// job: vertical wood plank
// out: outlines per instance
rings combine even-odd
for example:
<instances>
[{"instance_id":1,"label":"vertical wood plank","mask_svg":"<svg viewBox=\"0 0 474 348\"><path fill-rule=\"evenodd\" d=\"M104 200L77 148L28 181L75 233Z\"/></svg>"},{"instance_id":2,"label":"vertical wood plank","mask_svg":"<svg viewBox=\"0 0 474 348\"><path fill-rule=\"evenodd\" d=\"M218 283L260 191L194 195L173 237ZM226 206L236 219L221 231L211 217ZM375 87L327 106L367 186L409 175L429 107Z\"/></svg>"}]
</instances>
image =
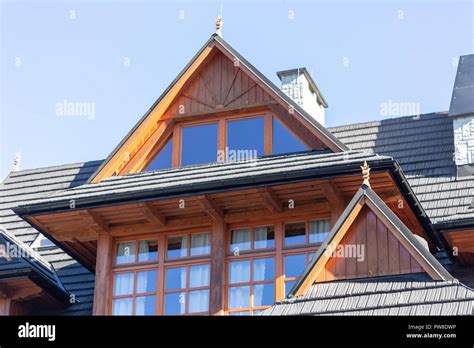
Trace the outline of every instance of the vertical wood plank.
<instances>
[{"instance_id":1,"label":"vertical wood plank","mask_svg":"<svg viewBox=\"0 0 474 348\"><path fill-rule=\"evenodd\" d=\"M409 273L410 273L411 270L410 259L411 256L404 246L399 243L400 259L400 273L404 274Z\"/></svg>"},{"instance_id":2,"label":"vertical wood plank","mask_svg":"<svg viewBox=\"0 0 474 348\"><path fill-rule=\"evenodd\" d=\"M172 168L176 168L180 166L181 158L181 138L182 130L181 126L176 125L174 128L173 133L172 143L173 141L172 150Z\"/></svg>"},{"instance_id":3,"label":"vertical wood plank","mask_svg":"<svg viewBox=\"0 0 474 348\"><path fill-rule=\"evenodd\" d=\"M225 290L225 254L226 248L225 244L226 223L222 220L216 220L212 226L211 249L211 265L210 284L212 285L210 288L210 302L209 309L211 315L224 315L224 298L223 294Z\"/></svg>"},{"instance_id":4,"label":"vertical wood plank","mask_svg":"<svg viewBox=\"0 0 474 348\"><path fill-rule=\"evenodd\" d=\"M111 274L112 256L112 247L113 243L112 238L108 233L99 233L98 237L97 246L96 271L95 274L94 297L93 306L93 315L106 315L111 314L110 309Z\"/></svg>"},{"instance_id":5,"label":"vertical wood plank","mask_svg":"<svg viewBox=\"0 0 474 348\"><path fill-rule=\"evenodd\" d=\"M366 218L365 218L367 211L366 207L360 214L356 221L357 223L357 230L356 241L357 245L363 246L367 247L367 239ZM357 277L366 277L368 274L368 264L366 256L363 260L356 260L357 270Z\"/></svg>"},{"instance_id":6,"label":"vertical wood plank","mask_svg":"<svg viewBox=\"0 0 474 348\"><path fill-rule=\"evenodd\" d=\"M0 298L0 316L9 316L10 314L10 310L11 300L7 298Z\"/></svg>"},{"instance_id":7,"label":"vertical wood plank","mask_svg":"<svg viewBox=\"0 0 474 348\"><path fill-rule=\"evenodd\" d=\"M357 276L357 259L355 258L347 258L346 263L346 274L348 278L353 278ZM355 221L348 231L345 240L346 238L346 244L351 245L355 245L356 243L357 227L357 221Z\"/></svg>"},{"instance_id":8,"label":"vertical wood plank","mask_svg":"<svg viewBox=\"0 0 474 348\"><path fill-rule=\"evenodd\" d=\"M378 267L380 276L387 275L389 274L389 263L388 244L387 227L377 218L377 235Z\"/></svg>"},{"instance_id":9,"label":"vertical wood plank","mask_svg":"<svg viewBox=\"0 0 474 348\"><path fill-rule=\"evenodd\" d=\"M421 265L417 262L413 256L410 256L411 272L413 273L417 273L422 272L423 269L422 269Z\"/></svg>"},{"instance_id":10,"label":"vertical wood plank","mask_svg":"<svg viewBox=\"0 0 474 348\"><path fill-rule=\"evenodd\" d=\"M377 220L375 215L372 211L368 210L366 216L367 241L364 248L365 258L367 258L368 268L368 276L378 276L378 269L377 236Z\"/></svg>"},{"instance_id":11,"label":"vertical wood plank","mask_svg":"<svg viewBox=\"0 0 474 348\"><path fill-rule=\"evenodd\" d=\"M400 259L399 254L400 256L399 247L399 243L395 236L390 232L388 232L388 243L389 265L389 274L400 274Z\"/></svg>"}]
</instances>

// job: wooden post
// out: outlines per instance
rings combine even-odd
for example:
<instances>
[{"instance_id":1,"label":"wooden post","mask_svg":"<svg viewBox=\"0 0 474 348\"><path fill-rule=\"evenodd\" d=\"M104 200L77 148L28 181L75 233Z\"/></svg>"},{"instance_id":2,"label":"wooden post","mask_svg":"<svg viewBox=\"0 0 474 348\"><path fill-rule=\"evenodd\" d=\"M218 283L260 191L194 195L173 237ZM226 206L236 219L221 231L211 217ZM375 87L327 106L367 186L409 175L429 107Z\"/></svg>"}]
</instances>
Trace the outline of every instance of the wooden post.
<instances>
[{"instance_id":1,"label":"wooden post","mask_svg":"<svg viewBox=\"0 0 474 348\"><path fill-rule=\"evenodd\" d=\"M98 235L96 265L94 293L93 315L107 315L111 314L109 309L110 305L110 282L111 276L112 254L112 237L107 233L98 233Z\"/></svg>"},{"instance_id":2,"label":"wooden post","mask_svg":"<svg viewBox=\"0 0 474 348\"><path fill-rule=\"evenodd\" d=\"M0 316L9 316L10 314L10 309L11 301L10 299L5 297L5 298L0 297Z\"/></svg>"},{"instance_id":3,"label":"wooden post","mask_svg":"<svg viewBox=\"0 0 474 348\"><path fill-rule=\"evenodd\" d=\"M212 227L212 239L211 254L210 295L210 301L209 310L211 315L224 315L224 302L225 268L226 247L225 242L226 225L223 219L214 220Z\"/></svg>"}]
</instances>

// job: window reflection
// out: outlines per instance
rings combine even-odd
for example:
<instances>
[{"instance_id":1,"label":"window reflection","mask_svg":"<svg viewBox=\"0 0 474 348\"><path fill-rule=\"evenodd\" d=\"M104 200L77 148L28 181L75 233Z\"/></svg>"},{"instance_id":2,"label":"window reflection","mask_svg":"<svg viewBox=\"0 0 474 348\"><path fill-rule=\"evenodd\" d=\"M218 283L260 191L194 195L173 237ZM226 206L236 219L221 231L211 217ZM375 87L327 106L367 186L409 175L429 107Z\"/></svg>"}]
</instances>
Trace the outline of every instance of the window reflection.
<instances>
[{"instance_id":1,"label":"window reflection","mask_svg":"<svg viewBox=\"0 0 474 348\"><path fill-rule=\"evenodd\" d=\"M227 123L227 147L228 149L227 160L249 160L254 159L258 156L264 156L264 117L258 117L256 118L252 118L229 121Z\"/></svg>"},{"instance_id":2,"label":"window reflection","mask_svg":"<svg viewBox=\"0 0 474 348\"><path fill-rule=\"evenodd\" d=\"M213 123L211 124L201 125L197 126L185 127L182 130L181 159L181 166L215 162L217 159L217 138L218 130L217 123Z\"/></svg>"},{"instance_id":3,"label":"window reflection","mask_svg":"<svg viewBox=\"0 0 474 348\"><path fill-rule=\"evenodd\" d=\"M152 161L145 167L144 171L150 171L162 169L167 169L172 167L172 138L167 141L167 142L164 146L158 153Z\"/></svg>"},{"instance_id":4,"label":"window reflection","mask_svg":"<svg viewBox=\"0 0 474 348\"><path fill-rule=\"evenodd\" d=\"M273 117L273 125L272 154L280 154L287 153L305 151L309 149L296 137L291 133L289 129L284 126L276 117Z\"/></svg>"}]
</instances>

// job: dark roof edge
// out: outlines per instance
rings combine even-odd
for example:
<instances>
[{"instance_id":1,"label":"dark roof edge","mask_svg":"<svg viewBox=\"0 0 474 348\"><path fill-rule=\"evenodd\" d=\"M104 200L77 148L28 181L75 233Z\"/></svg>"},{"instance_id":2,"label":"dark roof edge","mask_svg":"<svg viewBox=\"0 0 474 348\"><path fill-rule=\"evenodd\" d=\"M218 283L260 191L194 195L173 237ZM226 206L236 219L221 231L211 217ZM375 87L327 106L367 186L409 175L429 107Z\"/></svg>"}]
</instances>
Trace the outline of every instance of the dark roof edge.
<instances>
[{"instance_id":1,"label":"dark roof edge","mask_svg":"<svg viewBox=\"0 0 474 348\"><path fill-rule=\"evenodd\" d=\"M177 188L152 190L135 193L125 193L105 196L99 196L88 198L76 199L75 202L76 209L94 208L109 205L117 205L168 198L187 196L198 194L220 192L228 190L260 186L268 186L298 180L303 181L344 176L357 173L360 174L360 166L364 163L364 158L359 161L348 163L338 164L316 169L308 169L286 173L266 175L258 178L252 177L244 179L230 180L227 182L220 182L197 184ZM16 214L23 218L34 215L39 215L47 213L57 213L71 210L70 205L70 199L65 199L51 203L43 203L19 206L12 209ZM373 172L388 170L394 169L394 160L391 158L383 158L367 161Z\"/></svg>"},{"instance_id":2,"label":"dark roof edge","mask_svg":"<svg viewBox=\"0 0 474 348\"><path fill-rule=\"evenodd\" d=\"M437 230L442 233L446 233L451 232L468 229L474 229L474 218L470 217L472 218L465 218L447 221L443 221L439 222L433 224L433 228Z\"/></svg>"}]
</instances>

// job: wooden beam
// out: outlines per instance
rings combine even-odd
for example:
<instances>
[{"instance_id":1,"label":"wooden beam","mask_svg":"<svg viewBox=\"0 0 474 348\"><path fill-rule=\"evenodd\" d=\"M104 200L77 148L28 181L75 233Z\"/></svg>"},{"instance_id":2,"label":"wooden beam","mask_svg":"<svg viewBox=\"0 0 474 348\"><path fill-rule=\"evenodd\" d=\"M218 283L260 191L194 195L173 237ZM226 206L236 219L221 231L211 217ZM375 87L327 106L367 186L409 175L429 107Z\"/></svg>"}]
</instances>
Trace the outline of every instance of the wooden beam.
<instances>
[{"instance_id":1,"label":"wooden beam","mask_svg":"<svg viewBox=\"0 0 474 348\"><path fill-rule=\"evenodd\" d=\"M97 250L96 266L94 292L93 315L110 315L110 294L111 276L112 254L112 250L113 240L111 235L107 233L100 233L98 241Z\"/></svg>"},{"instance_id":2,"label":"wooden beam","mask_svg":"<svg viewBox=\"0 0 474 348\"><path fill-rule=\"evenodd\" d=\"M273 213L279 213L283 212L283 207L282 203L278 197L272 189L268 187L264 187L266 188L260 188L259 187L258 192L263 202L267 209L268 209Z\"/></svg>"},{"instance_id":3,"label":"wooden beam","mask_svg":"<svg viewBox=\"0 0 474 348\"><path fill-rule=\"evenodd\" d=\"M147 202L142 204L141 205L141 209L143 213L149 222L154 223L162 227L166 226L167 222L166 221L166 216L165 216L159 212L158 211L151 203Z\"/></svg>"},{"instance_id":4,"label":"wooden beam","mask_svg":"<svg viewBox=\"0 0 474 348\"><path fill-rule=\"evenodd\" d=\"M339 217L345 209L345 204L344 197L342 193L338 187L331 181L326 181L328 182L323 182L320 186L326 198L330 205L331 217L331 226L333 226L337 221Z\"/></svg>"},{"instance_id":5,"label":"wooden beam","mask_svg":"<svg viewBox=\"0 0 474 348\"><path fill-rule=\"evenodd\" d=\"M90 209L87 209L83 211L79 211L79 215L85 220L88 221L91 226L99 232L109 232L110 229L108 224L101 218L101 216Z\"/></svg>"},{"instance_id":6,"label":"wooden beam","mask_svg":"<svg viewBox=\"0 0 474 348\"><path fill-rule=\"evenodd\" d=\"M209 309L211 315L224 315L224 297L223 292L225 281L225 273L226 241L225 237L226 231L226 223L221 219L217 219L212 226L212 237L211 239L212 243L211 248L211 265L210 284L212 285L210 288L210 298Z\"/></svg>"},{"instance_id":7,"label":"wooden beam","mask_svg":"<svg viewBox=\"0 0 474 348\"><path fill-rule=\"evenodd\" d=\"M223 220L224 214L222 210L218 207L215 204L207 195L203 195L205 196L199 196L198 199L201 205L209 216L215 221Z\"/></svg>"}]
</instances>

